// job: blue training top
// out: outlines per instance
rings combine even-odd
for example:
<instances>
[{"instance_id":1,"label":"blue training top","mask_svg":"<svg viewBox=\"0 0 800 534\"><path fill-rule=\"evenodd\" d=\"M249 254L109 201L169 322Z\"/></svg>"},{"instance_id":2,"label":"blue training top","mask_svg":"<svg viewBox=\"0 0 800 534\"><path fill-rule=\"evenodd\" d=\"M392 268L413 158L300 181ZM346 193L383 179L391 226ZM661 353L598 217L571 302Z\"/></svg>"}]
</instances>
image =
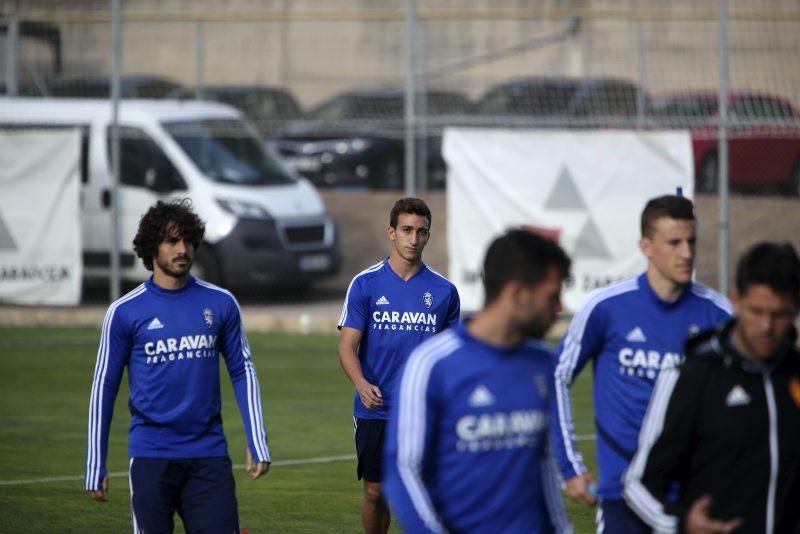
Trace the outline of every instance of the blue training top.
<instances>
[{"instance_id":1,"label":"blue training top","mask_svg":"<svg viewBox=\"0 0 800 534\"><path fill-rule=\"evenodd\" d=\"M407 281L402 279L391 267L387 259L363 271L354 277L348 288L338 327L350 327L362 332L358 353L364 377L370 383L379 387L383 397L383 406L376 409L368 409L363 405L357 392L354 399L354 417L366 419L387 419L393 400L402 367L411 351L422 342L437 333L458 323L460 311L460 300L455 286L447 279L423 264L418 272Z\"/></svg>"},{"instance_id":2,"label":"blue training top","mask_svg":"<svg viewBox=\"0 0 800 534\"><path fill-rule=\"evenodd\" d=\"M691 283L675 302L669 303L658 298L644 273L592 293L577 311L557 351L555 381L558 400L554 440L557 458L565 481L587 470L580 454L577 450L569 388L586 363L592 360L594 368L594 407L596 426L599 475L598 495L605 499L622 499L622 477L637 448L639 432L659 370L677 366L684 358L684 345L689 335L708 329L730 318L732 311L730 303L724 296L701 284Z\"/></svg>"},{"instance_id":3,"label":"blue training top","mask_svg":"<svg viewBox=\"0 0 800 534\"><path fill-rule=\"evenodd\" d=\"M389 423L384 458L384 489L391 508L406 532L464 532L487 533L510 532L569 532L571 527L566 517L548 431L553 403L553 356L545 344L532 340L508 349L490 345L473 337L463 324L421 345L413 352L402 375L398 405L394 407Z\"/></svg>"},{"instance_id":4,"label":"blue training top","mask_svg":"<svg viewBox=\"0 0 800 534\"><path fill-rule=\"evenodd\" d=\"M262 414L258 380L236 300L228 291L190 276L187 285L177 290L164 290L150 279L111 305L104 318L90 401L86 490L98 490L106 473L109 428L123 370L127 366L130 391L129 407L131 415L129 442L129 457L152 457L177 459L227 456L227 446L222 427L219 358L224 357L243 419L249 445L257 462L271 461Z\"/></svg>"}]
</instances>

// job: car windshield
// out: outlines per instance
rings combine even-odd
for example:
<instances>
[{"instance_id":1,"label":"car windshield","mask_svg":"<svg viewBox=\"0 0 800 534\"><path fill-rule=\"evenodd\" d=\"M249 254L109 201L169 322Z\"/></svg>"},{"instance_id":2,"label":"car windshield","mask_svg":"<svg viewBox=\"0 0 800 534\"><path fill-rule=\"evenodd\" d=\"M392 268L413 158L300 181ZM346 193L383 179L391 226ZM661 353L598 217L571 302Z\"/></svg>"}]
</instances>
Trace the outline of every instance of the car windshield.
<instances>
[{"instance_id":1,"label":"car windshield","mask_svg":"<svg viewBox=\"0 0 800 534\"><path fill-rule=\"evenodd\" d=\"M353 96L336 98L322 105L311 112L311 118L322 120L338 120L351 118L374 119L401 119L404 114L404 95L398 95L376 96L366 95ZM464 113L467 109L468 101L462 94L430 93L426 95L425 103L428 115L439 115Z\"/></svg>"},{"instance_id":2,"label":"car windshield","mask_svg":"<svg viewBox=\"0 0 800 534\"><path fill-rule=\"evenodd\" d=\"M478 105L479 112L489 114L522 114L531 116L564 115L572 100L576 90L576 86L568 86L544 83L539 85L524 85L503 87L489 93Z\"/></svg>"},{"instance_id":3,"label":"car windshield","mask_svg":"<svg viewBox=\"0 0 800 534\"><path fill-rule=\"evenodd\" d=\"M655 99L651 104L651 112L654 116L669 118L684 119L710 118L716 115L717 111L717 100L709 98L678 98L674 99Z\"/></svg>"},{"instance_id":4,"label":"car windshield","mask_svg":"<svg viewBox=\"0 0 800 534\"><path fill-rule=\"evenodd\" d=\"M207 177L217 182L244 185L274 185L290 183L294 181L274 155L270 153L251 129L242 121L230 119L216 119L212 120L171 122L162 124L189 157Z\"/></svg>"}]
</instances>

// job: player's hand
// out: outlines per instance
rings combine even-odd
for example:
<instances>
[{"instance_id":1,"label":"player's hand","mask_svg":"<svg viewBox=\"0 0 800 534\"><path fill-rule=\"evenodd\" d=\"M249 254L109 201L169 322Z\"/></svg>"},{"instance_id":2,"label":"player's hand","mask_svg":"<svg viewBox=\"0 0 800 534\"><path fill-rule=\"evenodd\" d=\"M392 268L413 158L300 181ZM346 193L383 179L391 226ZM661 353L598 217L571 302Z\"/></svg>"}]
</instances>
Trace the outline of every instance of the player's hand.
<instances>
[{"instance_id":1,"label":"player's hand","mask_svg":"<svg viewBox=\"0 0 800 534\"><path fill-rule=\"evenodd\" d=\"M253 480L255 480L266 474L269 471L270 463L266 462L260 462L256 463L248 447L246 450L246 468L250 475Z\"/></svg>"},{"instance_id":2,"label":"player's hand","mask_svg":"<svg viewBox=\"0 0 800 534\"><path fill-rule=\"evenodd\" d=\"M740 526L742 522L741 518L725 521L713 519L709 516L710 507L712 502L711 496L707 494L696 500L690 509L686 517L686 532L689 534L723 534L732 532Z\"/></svg>"},{"instance_id":3,"label":"player's hand","mask_svg":"<svg viewBox=\"0 0 800 534\"><path fill-rule=\"evenodd\" d=\"M362 404L369 409L375 409L381 407L383 404L382 394L379 387L365 381L363 386L359 387L358 390Z\"/></svg>"},{"instance_id":4,"label":"player's hand","mask_svg":"<svg viewBox=\"0 0 800 534\"><path fill-rule=\"evenodd\" d=\"M596 494L596 481L591 473L587 472L575 476L566 481L566 486L565 491L566 495L583 506L590 507L595 505L597 501Z\"/></svg>"},{"instance_id":5,"label":"player's hand","mask_svg":"<svg viewBox=\"0 0 800 534\"><path fill-rule=\"evenodd\" d=\"M91 498L99 502L108 502L108 495L109 487L108 476L104 476L101 482L101 489L94 491L90 491L88 492Z\"/></svg>"}]
</instances>

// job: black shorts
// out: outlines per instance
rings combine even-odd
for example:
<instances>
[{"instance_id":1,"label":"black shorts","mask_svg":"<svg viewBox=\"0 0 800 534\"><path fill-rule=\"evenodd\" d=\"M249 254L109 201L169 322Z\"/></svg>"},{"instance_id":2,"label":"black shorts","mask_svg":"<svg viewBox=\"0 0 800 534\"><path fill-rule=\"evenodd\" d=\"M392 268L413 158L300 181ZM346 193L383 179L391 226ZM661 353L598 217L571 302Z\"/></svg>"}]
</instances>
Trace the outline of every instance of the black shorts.
<instances>
[{"instance_id":1,"label":"black shorts","mask_svg":"<svg viewBox=\"0 0 800 534\"><path fill-rule=\"evenodd\" d=\"M238 514L231 460L227 457L215 457L180 460L172 460L160 458L131 458L130 463L131 506L135 532L172 532L174 527L173 517L176 510L182 519L186 532L239 532Z\"/></svg>"},{"instance_id":2,"label":"black shorts","mask_svg":"<svg viewBox=\"0 0 800 534\"><path fill-rule=\"evenodd\" d=\"M387 421L378 419L361 419L354 417L355 438L357 459L357 476L359 480L363 479L369 482L381 483L382 460L386 426Z\"/></svg>"}]
</instances>

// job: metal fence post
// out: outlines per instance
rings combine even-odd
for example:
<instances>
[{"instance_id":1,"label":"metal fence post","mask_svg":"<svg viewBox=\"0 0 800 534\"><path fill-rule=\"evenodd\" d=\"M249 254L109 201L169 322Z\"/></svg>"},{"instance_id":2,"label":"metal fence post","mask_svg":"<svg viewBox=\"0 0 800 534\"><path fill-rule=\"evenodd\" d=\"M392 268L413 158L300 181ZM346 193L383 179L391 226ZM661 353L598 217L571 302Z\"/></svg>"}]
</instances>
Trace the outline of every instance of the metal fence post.
<instances>
[{"instance_id":1,"label":"metal fence post","mask_svg":"<svg viewBox=\"0 0 800 534\"><path fill-rule=\"evenodd\" d=\"M728 90L729 78L728 61L729 57L728 40L728 0L718 0L719 14L719 43L720 53L718 105L719 109L718 139L719 227L719 291L726 295L728 291L729 251L729 169L728 146Z\"/></svg>"},{"instance_id":2,"label":"metal fence post","mask_svg":"<svg viewBox=\"0 0 800 534\"><path fill-rule=\"evenodd\" d=\"M120 85L121 53L121 12L120 0L111 0L111 33L112 47L111 70L111 102L112 108L111 141L112 178L111 205L112 228L110 248L111 258L110 265L111 269L110 278L110 301L116 301L120 295L120 248L119 244L120 236L120 190L119 186L120 178L120 149L119 126Z\"/></svg>"},{"instance_id":3,"label":"metal fence post","mask_svg":"<svg viewBox=\"0 0 800 534\"><path fill-rule=\"evenodd\" d=\"M18 63L17 59L18 55L19 39L19 20L15 17L11 17L4 22L7 28L6 41L6 92L8 96L17 96L18 92Z\"/></svg>"},{"instance_id":4,"label":"metal fence post","mask_svg":"<svg viewBox=\"0 0 800 534\"><path fill-rule=\"evenodd\" d=\"M404 174L405 182L404 190L406 198L415 196L416 186L415 142L416 136L415 103L415 93L416 87L415 80L416 64L415 60L416 26L416 0L406 0L406 66L404 107L405 111L405 170Z\"/></svg>"}]
</instances>

